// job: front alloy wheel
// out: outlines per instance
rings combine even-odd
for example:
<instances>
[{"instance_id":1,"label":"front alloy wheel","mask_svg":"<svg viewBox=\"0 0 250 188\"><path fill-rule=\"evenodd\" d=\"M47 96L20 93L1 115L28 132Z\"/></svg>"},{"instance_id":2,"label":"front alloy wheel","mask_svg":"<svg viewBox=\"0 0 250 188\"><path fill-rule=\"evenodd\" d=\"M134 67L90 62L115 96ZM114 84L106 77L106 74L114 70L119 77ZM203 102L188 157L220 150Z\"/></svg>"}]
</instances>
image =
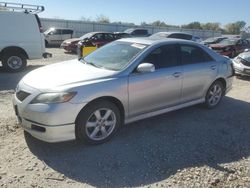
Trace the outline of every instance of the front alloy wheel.
<instances>
[{"instance_id":1,"label":"front alloy wheel","mask_svg":"<svg viewBox=\"0 0 250 188\"><path fill-rule=\"evenodd\" d=\"M115 127L116 123L116 116L114 112L110 109L102 108L104 109L98 109L90 115L89 119L88 119L85 127L87 136L93 140L102 140L106 138L111 134Z\"/></svg>"},{"instance_id":2,"label":"front alloy wheel","mask_svg":"<svg viewBox=\"0 0 250 188\"><path fill-rule=\"evenodd\" d=\"M87 142L91 144L98 144L103 143L109 140L115 133L120 126L121 124L121 119L120 112L117 106L114 104L108 101L98 101L100 102L95 102L89 105L79 113L76 123L75 131L76 139L82 142Z\"/></svg>"}]
</instances>

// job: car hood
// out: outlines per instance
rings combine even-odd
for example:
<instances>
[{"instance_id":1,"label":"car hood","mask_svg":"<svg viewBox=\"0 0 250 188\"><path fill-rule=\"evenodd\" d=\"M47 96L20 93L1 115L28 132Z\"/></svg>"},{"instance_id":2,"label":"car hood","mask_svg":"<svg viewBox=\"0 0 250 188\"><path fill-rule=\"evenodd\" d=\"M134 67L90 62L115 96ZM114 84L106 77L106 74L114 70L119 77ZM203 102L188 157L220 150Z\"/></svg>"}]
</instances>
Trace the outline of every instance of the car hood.
<instances>
[{"instance_id":1,"label":"car hood","mask_svg":"<svg viewBox=\"0 0 250 188\"><path fill-rule=\"evenodd\" d=\"M215 44L211 44L210 47L213 48L224 48L232 46L233 45L229 45Z\"/></svg>"},{"instance_id":2,"label":"car hood","mask_svg":"<svg viewBox=\"0 0 250 188\"><path fill-rule=\"evenodd\" d=\"M104 79L109 77L117 73L118 72L99 68L89 65L82 63L76 59L77 60L72 60L45 66L41 68L39 68L29 73L22 79L23 83L34 88L41 90L51 90L55 89L55 90L60 87L64 87L68 85L75 84L80 84L84 82L91 81L96 81L100 79Z\"/></svg>"},{"instance_id":3,"label":"car hood","mask_svg":"<svg viewBox=\"0 0 250 188\"><path fill-rule=\"evenodd\" d=\"M239 57L246 60L246 61L250 62L250 52L244 52L240 54L239 53Z\"/></svg>"},{"instance_id":4,"label":"car hood","mask_svg":"<svg viewBox=\"0 0 250 188\"><path fill-rule=\"evenodd\" d=\"M78 42L80 41L80 38L72 38L70 39L64 40L63 43L67 43Z\"/></svg>"}]
</instances>

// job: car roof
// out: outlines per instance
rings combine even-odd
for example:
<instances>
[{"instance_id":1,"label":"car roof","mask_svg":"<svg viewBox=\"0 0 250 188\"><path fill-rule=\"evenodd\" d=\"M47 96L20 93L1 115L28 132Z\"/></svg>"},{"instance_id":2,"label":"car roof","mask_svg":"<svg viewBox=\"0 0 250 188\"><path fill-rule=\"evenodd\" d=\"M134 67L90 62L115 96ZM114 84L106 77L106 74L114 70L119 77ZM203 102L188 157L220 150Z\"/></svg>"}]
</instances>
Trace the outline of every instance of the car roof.
<instances>
[{"instance_id":1,"label":"car roof","mask_svg":"<svg viewBox=\"0 0 250 188\"><path fill-rule=\"evenodd\" d=\"M97 31L95 32L90 32L88 33L96 34L100 33L109 34L114 34L111 32L101 31Z\"/></svg>"},{"instance_id":2,"label":"car roof","mask_svg":"<svg viewBox=\"0 0 250 188\"><path fill-rule=\"evenodd\" d=\"M162 38L162 39L146 37L139 37L137 38L129 38L119 39L118 41L134 43L138 43L148 45L152 45L164 43L168 43L179 42L191 44L198 44L192 41L182 39L168 38Z\"/></svg>"},{"instance_id":3,"label":"car roof","mask_svg":"<svg viewBox=\"0 0 250 188\"><path fill-rule=\"evenodd\" d=\"M72 30L73 32L73 29L71 28L67 28L55 27L51 27L46 30L52 29L56 29L67 30Z\"/></svg>"},{"instance_id":4,"label":"car roof","mask_svg":"<svg viewBox=\"0 0 250 188\"><path fill-rule=\"evenodd\" d=\"M175 34L182 34L191 35L193 34L182 32L158 32L153 34L168 34L166 35Z\"/></svg>"}]
</instances>

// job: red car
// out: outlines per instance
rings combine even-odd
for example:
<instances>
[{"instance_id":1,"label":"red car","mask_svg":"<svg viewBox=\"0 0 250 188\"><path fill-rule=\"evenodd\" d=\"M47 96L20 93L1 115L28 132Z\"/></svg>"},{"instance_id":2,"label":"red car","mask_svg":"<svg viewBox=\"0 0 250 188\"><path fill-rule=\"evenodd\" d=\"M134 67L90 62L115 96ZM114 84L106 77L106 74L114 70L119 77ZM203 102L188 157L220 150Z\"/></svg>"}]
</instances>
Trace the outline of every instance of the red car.
<instances>
[{"instance_id":1,"label":"red car","mask_svg":"<svg viewBox=\"0 0 250 188\"><path fill-rule=\"evenodd\" d=\"M94 46L100 47L101 46L105 45L105 44L110 42L114 40L115 40L113 33L105 32L92 32L88 33L79 38L75 38L66 40L61 44L61 48L62 48L69 52L73 52L76 53L77 51L78 46L78 42L80 42L80 40L83 44L85 40L86 41Z\"/></svg>"},{"instance_id":2,"label":"red car","mask_svg":"<svg viewBox=\"0 0 250 188\"><path fill-rule=\"evenodd\" d=\"M92 32L85 35L92 35L85 38L83 38L79 41L77 49L78 56L81 57L85 56L98 48L106 44L115 40L116 40L116 38L113 33L107 32Z\"/></svg>"},{"instance_id":3,"label":"red car","mask_svg":"<svg viewBox=\"0 0 250 188\"><path fill-rule=\"evenodd\" d=\"M249 41L243 39L237 38L232 38L230 39L225 39L220 42L219 43L210 45L210 47L218 53L222 55L224 55L232 58L236 56L240 53L244 52L244 50L250 48L250 44Z\"/></svg>"}]
</instances>

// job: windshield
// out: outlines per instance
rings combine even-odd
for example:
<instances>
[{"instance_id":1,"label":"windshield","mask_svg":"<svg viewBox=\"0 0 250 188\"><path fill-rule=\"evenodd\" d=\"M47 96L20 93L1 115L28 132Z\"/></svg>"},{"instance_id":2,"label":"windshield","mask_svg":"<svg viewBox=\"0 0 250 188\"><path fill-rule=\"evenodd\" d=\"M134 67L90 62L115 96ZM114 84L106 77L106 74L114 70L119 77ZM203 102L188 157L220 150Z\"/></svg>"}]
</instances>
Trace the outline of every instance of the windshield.
<instances>
[{"instance_id":1,"label":"windshield","mask_svg":"<svg viewBox=\"0 0 250 188\"><path fill-rule=\"evenodd\" d=\"M81 40L92 37L93 35L93 33L88 33L80 37Z\"/></svg>"},{"instance_id":2,"label":"windshield","mask_svg":"<svg viewBox=\"0 0 250 188\"><path fill-rule=\"evenodd\" d=\"M134 29L128 29L123 32L125 33L130 33L134 31Z\"/></svg>"},{"instance_id":3,"label":"windshield","mask_svg":"<svg viewBox=\"0 0 250 188\"><path fill-rule=\"evenodd\" d=\"M139 52L140 52L147 46L143 44L124 42L118 42L118 41L106 45L90 54L86 56L83 60L86 64L89 64L96 67L112 70L118 71L121 70L127 66L133 58L137 56Z\"/></svg>"},{"instance_id":4,"label":"windshield","mask_svg":"<svg viewBox=\"0 0 250 188\"><path fill-rule=\"evenodd\" d=\"M219 42L219 44L226 45L235 45L237 42L237 40L233 39L224 39L226 40L221 40L223 41Z\"/></svg>"},{"instance_id":5,"label":"windshield","mask_svg":"<svg viewBox=\"0 0 250 188\"><path fill-rule=\"evenodd\" d=\"M46 35L50 32L56 30L54 28L50 28L48 29L43 33Z\"/></svg>"}]
</instances>

